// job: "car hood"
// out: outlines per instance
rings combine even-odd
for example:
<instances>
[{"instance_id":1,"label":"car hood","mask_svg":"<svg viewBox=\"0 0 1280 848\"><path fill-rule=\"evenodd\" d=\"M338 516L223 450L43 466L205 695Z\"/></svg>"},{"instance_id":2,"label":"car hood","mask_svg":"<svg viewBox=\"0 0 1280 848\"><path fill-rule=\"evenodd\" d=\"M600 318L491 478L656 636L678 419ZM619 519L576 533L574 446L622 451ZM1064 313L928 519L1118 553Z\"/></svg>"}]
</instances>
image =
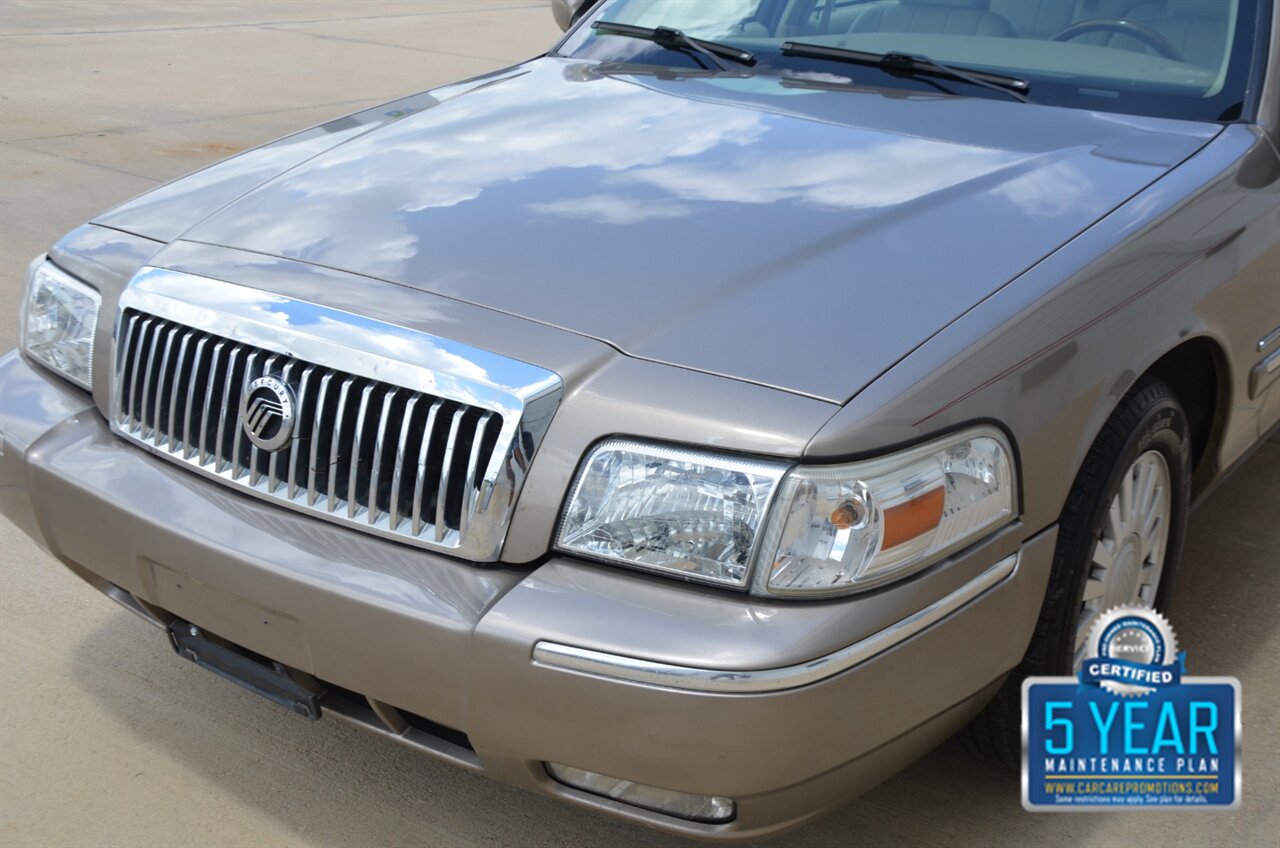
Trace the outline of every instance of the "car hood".
<instances>
[{"instance_id":1,"label":"car hood","mask_svg":"<svg viewBox=\"0 0 1280 848\"><path fill-rule=\"evenodd\" d=\"M626 354L767 385L831 401L844 401L940 329L1195 152L1218 131L1216 126L1029 105L1008 101L857 88L818 78L668 78L608 72L588 63L547 57L461 88L348 118L200 172L99 218L99 223L166 240L177 238L301 260L418 288L604 340Z\"/></svg>"}]
</instances>

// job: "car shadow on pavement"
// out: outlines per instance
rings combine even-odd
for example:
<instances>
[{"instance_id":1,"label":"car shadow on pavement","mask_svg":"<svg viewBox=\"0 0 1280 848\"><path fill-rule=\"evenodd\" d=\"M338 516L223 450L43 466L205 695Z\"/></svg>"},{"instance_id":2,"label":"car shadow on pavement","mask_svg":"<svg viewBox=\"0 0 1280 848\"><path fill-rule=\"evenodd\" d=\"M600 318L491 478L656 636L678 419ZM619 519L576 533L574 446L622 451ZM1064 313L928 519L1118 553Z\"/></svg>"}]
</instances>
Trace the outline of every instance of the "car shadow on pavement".
<instances>
[{"instance_id":1,"label":"car shadow on pavement","mask_svg":"<svg viewBox=\"0 0 1280 848\"><path fill-rule=\"evenodd\" d=\"M333 719L311 723L175 656L161 632L122 611L85 637L73 662L72 674L122 731L134 738L116 741L160 751L199 787L212 784L311 844L463 846L484 844L650 846L684 846L702 844L652 831L487 780ZM1192 674L1237 674L1245 680L1246 729L1267 737L1245 749L1276 750L1276 707L1259 696L1276 689L1276 662L1251 653L1274 640L1280 536L1271 508L1280 500L1280 444L1270 442L1194 514L1172 617L1183 647L1190 652ZM1029 815L1020 810L1018 775L946 744L884 784L816 822L766 843L772 846L918 845L1014 845L1090 841L1086 834L1100 827L1133 845L1175 843L1187 818L1150 812L1082 815ZM1230 813L1202 813L1195 822L1224 837L1264 833L1275 815L1254 807L1263 820L1229 820ZM1253 786L1258 805L1276 796L1275 785ZM173 834L173 842L207 842L213 834ZM1250 808L1249 764L1246 758L1246 811Z\"/></svg>"}]
</instances>

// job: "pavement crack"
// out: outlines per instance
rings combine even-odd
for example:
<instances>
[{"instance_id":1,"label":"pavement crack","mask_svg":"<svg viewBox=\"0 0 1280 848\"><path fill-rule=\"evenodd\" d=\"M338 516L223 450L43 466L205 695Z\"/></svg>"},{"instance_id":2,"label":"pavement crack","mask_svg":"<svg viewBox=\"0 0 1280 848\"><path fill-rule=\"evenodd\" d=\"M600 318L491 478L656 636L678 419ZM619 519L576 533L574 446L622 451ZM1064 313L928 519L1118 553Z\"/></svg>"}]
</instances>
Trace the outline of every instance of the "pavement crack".
<instances>
[{"instance_id":1,"label":"pavement crack","mask_svg":"<svg viewBox=\"0 0 1280 848\"><path fill-rule=\"evenodd\" d=\"M299 20L263 21L239 23L173 26L161 27L143 27L127 29L100 29L0 34L1 39L110 34L124 34L158 32L256 28L268 28L274 26L312 24L445 16L459 14L480 14L540 7L541 3L528 2L512 5L496 6L488 8L462 8L438 11L409 13L394 15L371 15Z\"/></svg>"},{"instance_id":2,"label":"pavement crack","mask_svg":"<svg viewBox=\"0 0 1280 848\"><path fill-rule=\"evenodd\" d=\"M376 46L444 56L500 63L511 63L509 59L491 56L481 56L429 48L383 42L372 40L312 32L294 29L289 25L273 25L264 27L272 31L327 40Z\"/></svg>"},{"instance_id":3,"label":"pavement crack","mask_svg":"<svg viewBox=\"0 0 1280 848\"><path fill-rule=\"evenodd\" d=\"M162 179L141 174L104 164L24 144L20 141L2 141L0 146L6 146L50 157L61 161L70 162L145 181L156 184L160 184L167 181Z\"/></svg>"},{"instance_id":4,"label":"pavement crack","mask_svg":"<svg viewBox=\"0 0 1280 848\"><path fill-rule=\"evenodd\" d=\"M333 107L341 107L364 104L375 105L397 99L394 94L391 98L379 96L368 98L320 103L250 112L208 116L142 125L130 125L90 129L76 132L36 137L17 138L0 140L0 144L23 144L31 142L64 139L106 133L117 134L163 127L181 126L191 124L279 114L285 114L290 112ZM308 129L301 126L298 131Z\"/></svg>"}]
</instances>

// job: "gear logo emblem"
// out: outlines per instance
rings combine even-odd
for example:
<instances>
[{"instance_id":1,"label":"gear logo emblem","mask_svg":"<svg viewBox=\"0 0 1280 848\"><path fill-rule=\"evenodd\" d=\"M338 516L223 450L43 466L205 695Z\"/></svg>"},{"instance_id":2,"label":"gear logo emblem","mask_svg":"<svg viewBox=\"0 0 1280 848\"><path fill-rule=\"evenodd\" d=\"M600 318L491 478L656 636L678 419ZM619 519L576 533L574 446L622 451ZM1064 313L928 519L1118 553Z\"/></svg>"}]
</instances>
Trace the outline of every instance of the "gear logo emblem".
<instances>
[{"instance_id":1,"label":"gear logo emblem","mask_svg":"<svg viewBox=\"0 0 1280 848\"><path fill-rule=\"evenodd\" d=\"M1149 695L1158 687L1177 683L1183 672L1183 661L1172 626L1162 614L1150 608L1131 606L1118 606L1104 612L1094 623L1086 643L1086 650L1080 673L1081 682L1094 683L1115 694L1128 697Z\"/></svg>"},{"instance_id":2,"label":"gear logo emblem","mask_svg":"<svg viewBox=\"0 0 1280 848\"><path fill-rule=\"evenodd\" d=\"M240 400L239 419L245 434L254 446L264 451L275 451L287 444L293 435L295 402L292 390L280 380L270 376L263 376L248 383L243 392Z\"/></svg>"}]
</instances>

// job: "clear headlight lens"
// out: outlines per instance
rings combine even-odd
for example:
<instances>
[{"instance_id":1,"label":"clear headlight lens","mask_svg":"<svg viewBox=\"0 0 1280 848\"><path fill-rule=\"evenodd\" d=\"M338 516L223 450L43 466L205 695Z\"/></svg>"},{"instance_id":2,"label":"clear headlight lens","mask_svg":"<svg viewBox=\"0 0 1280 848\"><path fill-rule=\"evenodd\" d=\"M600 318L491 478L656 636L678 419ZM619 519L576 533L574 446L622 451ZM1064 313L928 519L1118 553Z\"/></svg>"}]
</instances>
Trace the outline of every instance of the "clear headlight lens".
<instances>
[{"instance_id":1,"label":"clear headlight lens","mask_svg":"<svg viewBox=\"0 0 1280 848\"><path fill-rule=\"evenodd\" d=\"M874 460L828 466L792 466L616 439L598 445L586 458L568 500L557 537L558 549L595 558L776 596L821 596L853 593L906 576L981 538L1014 518L1017 503L1012 453L1003 434L991 427L980 427Z\"/></svg>"},{"instance_id":2,"label":"clear headlight lens","mask_svg":"<svg viewBox=\"0 0 1280 848\"><path fill-rule=\"evenodd\" d=\"M1016 505L1011 451L1000 431L983 427L875 460L839 466L796 468L784 482L765 549L772 555L760 562L756 584L761 592L773 595L802 595L840 594L869 588L907 575L980 538L1015 516Z\"/></svg>"},{"instance_id":3,"label":"clear headlight lens","mask_svg":"<svg viewBox=\"0 0 1280 848\"><path fill-rule=\"evenodd\" d=\"M557 548L594 558L670 573L688 579L740 587L746 585L771 497L787 468L785 464L744 460L622 440L610 440L599 445L587 456L573 488L558 532Z\"/></svg>"},{"instance_id":4,"label":"clear headlight lens","mask_svg":"<svg viewBox=\"0 0 1280 848\"><path fill-rule=\"evenodd\" d=\"M27 355L85 389L91 389L94 339L101 296L94 290L76 280L46 260L38 259L30 268L22 318L22 346Z\"/></svg>"}]
</instances>

